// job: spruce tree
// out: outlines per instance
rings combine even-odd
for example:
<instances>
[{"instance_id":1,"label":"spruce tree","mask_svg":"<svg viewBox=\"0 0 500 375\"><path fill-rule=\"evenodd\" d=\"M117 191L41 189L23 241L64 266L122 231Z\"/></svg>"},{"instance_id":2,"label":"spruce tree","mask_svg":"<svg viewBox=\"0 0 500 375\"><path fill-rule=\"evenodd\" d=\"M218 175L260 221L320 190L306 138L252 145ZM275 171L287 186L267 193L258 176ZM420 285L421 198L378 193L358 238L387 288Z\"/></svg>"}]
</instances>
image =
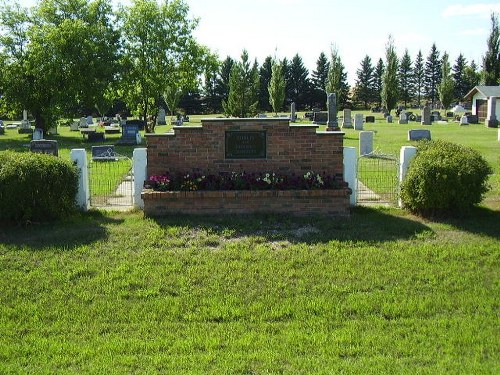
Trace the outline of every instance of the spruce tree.
<instances>
[{"instance_id":1,"label":"spruce tree","mask_svg":"<svg viewBox=\"0 0 500 375\"><path fill-rule=\"evenodd\" d=\"M216 80L215 85L215 93L217 100L217 110L224 110L222 105L223 101L227 101L229 94L229 86L230 74L233 66L235 62L231 57L227 56L225 60L221 64Z\"/></svg>"},{"instance_id":2,"label":"spruce tree","mask_svg":"<svg viewBox=\"0 0 500 375\"><path fill-rule=\"evenodd\" d=\"M453 79L451 73L451 69L449 61L449 57L446 51L443 55L441 63L441 81L438 87L439 98L444 109L448 109L453 101L455 88Z\"/></svg>"},{"instance_id":3,"label":"spruce tree","mask_svg":"<svg viewBox=\"0 0 500 375\"><path fill-rule=\"evenodd\" d=\"M433 109L438 98L438 87L441 81L441 61L439 56L440 54L434 42L425 64L424 75L424 90L426 97L431 103Z\"/></svg>"},{"instance_id":4,"label":"spruce tree","mask_svg":"<svg viewBox=\"0 0 500 375\"><path fill-rule=\"evenodd\" d=\"M416 57L413 71L414 87L414 92L417 99L417 104L419 108L421 105L422 96L424 91L424 80L425 76L424 69L424 64L423 55L420 49Z\"/></svg>"},{"instance_id":5,"label":"spruce tree","mask_svg":"<svg viewBox=\"0 0 500 375\"><path fill-rule=\"evenodd\" d=\"M384 73L382 79L382 103L390 115L392 109L394 109L397 103L398 97L398 60L392 36L389 36L389 39L386 45L386 61Z\"/></svg>"},{"instance_id":6,"label":"spruce tree","mask_svg":"<svg viewBox=\"0 0 500 375\"><path fill-rule=\"evenodd\" d=\"M310 94L310 82L308 77L309 73L307 68L304 65L302 58L297 54L292 58L292 61L290 67L290 87L290 100L295 103L297 109L303 109L307 103L307 99Z\"/></svg>"},{"instance_id":7,"label":"spruce tree","mask_svg":"<svg viewBox=\"0 0 500 375\"><path fill-rule=\"evenodd\" d=\"M329 63L327 57L324 52L321 52L319 57L316 63L316 69L312 73L312 77L311 81L312 85L314 101L313 107L318 107L322 109L326 109L326 100L327 98L325 90L329 67Z\"/></svg>"},{"instance_id":8,"label":"spruce tree","mask_svg":"<svg viewBox=\"0 0 500 375\"><path fill-rule=\"evenodd\" d=\"M270 81L268 86L268 90L269 102L273 109L275 114L282 109L285 97L285 89L286 85L285 78L283 70L283 65L278 61L272 61L272 73Z\"/></svg>"},{"instance_id":9,"label":"spruce tree","mask_svg":"<svg viewBox=\"0 0 500 375\"><path fill-rule=\"evenodd\" d=\"M231 70L229 82L229 93L227 101L223 101L223 107L225 116L244 117L253 116L257 114L259 83L258 66L256 60L251 68L247 50L243 50L241 57L241 61L235 63Z\"/></svg>"},{"instance_id":10,"label":"spruce tree","mask_svg":"<svg viewBox=\"0 0 500 375\"><path fill-rule=\"evenodd\" d=\"M455 62L455 64L452 69L452 76L455 83L455 87L454 94L456 100L461 101L466 94L469 92L468 85L465 78L465 71L467 66L467 62L465 58L461 52Z\"/></svg>"},{"instance_id":11,"label":"spruce tree","mask_svg":"<svg viewBox=\"0 0 500 375\"><path fill-rule=\"evenodd\" d=\"M464 73L464 79L466 83L467 90L466 91L467 93L480 83L481 78L481 74L479 73L478 68L474 60L472 60L470 64L465 68Z\"/></svg>"},{"instance_id":12,"label":"spruce tree","mask_svg":"<svg viewBox=\"0 0 500 375\"><path fill-rule=\"evenodd\" d=\"M379 107L383 106L382 105L382 100L381 96L382 90L382 78L385 68L382 58L380 58L376 66L374 71L373 88L373 101L376 102Z\"/></svg>"},{"instance_id":13,"label":"spruce tree","mask_svg":"<svg viewBox=\"0 0 500 375\"><path fill-rule=\"evenodd\" d=\"M500 33L498 21L498 15L495 13L491 13L491 31L487 41L487 51L483 59L482 81L485 86L495 86L500 84Z\"/></svg>"},{"instance_id":14,"label":"spruce tree","mask_svg":"<svg viewBox=\"0 0 500 375\"><path fill-rule=\"evenodd\" d=\"M267 112L272 109L270 106L268 87L271 80L272 72L272 66L273 62L271 56L267 56L264 62L260 68L259 73L259 80L260 84L259 91L259 104L258 106L259 110Z\"/></svg>"},{"instance_id":15,"label":"spruce tree","mask_svg":"<svg viewBox=\"0 0 500 375\"><path fill-rule=\"evenodd\" d=\"M363 103L365 109L369 109L369 104L373 99L373 91L374 69L372 65L371 59L367 54L361 62L361 66L356 73L357 77L355 85L355 100Z\"/></svg>"},{"instance_id":16,"label":"spruce tree","mask_svg":"<svg viewBox=\"0 0 500 375\"><path fill-rule=\"evenodd\" d=\"M400 94L400 99L404 102L405 108L409 102L413 99L414 95L414 79L413 72L412 61L407 49L406 49L401 61L399 68L398 75L399 86Z\"/></svg>"}]
</instances>

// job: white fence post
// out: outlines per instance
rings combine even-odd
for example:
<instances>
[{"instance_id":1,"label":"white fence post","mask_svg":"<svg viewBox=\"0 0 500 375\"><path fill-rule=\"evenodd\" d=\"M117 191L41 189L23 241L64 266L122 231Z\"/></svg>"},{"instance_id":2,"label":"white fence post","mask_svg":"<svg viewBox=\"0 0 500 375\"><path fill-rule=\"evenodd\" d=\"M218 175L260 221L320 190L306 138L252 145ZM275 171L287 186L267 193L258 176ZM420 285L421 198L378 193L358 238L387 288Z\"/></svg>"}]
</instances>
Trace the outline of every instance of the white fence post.
<instances>
[{"instance_id":1,"label":"white fence post","mask_svg":"<svg viewBox=\"0 0 500 375\"><path fill-rule=\"evenodd\" d=\"M354 207L357 203L357 152L355 147L344 147L343 150L344 177L344 181L348 182L348 187L352 189L352 193L350 197L350 205Z\"/></svg>"},{"instance_id":2,"label":"white fence post","mask_svg":"<svg viewBox=\"0 0 500 375\"><path fill-rule=\"evenodd\" d=\"M147 148L135 148L133 152L133 163L134 185L133 191L134 201L134 206L144 209L144 202L141 197L141 193L143 188L144 182L146 180L147 170Z\"/></svg>"},{"instance_id":3,"label":"white fence post","mask_svg":"<svg viewBox=\"0 0 500 375\"><path fill-rule=\"evenodd\" d=\"M70 152L70 158L76 165L78 169L79 173L78 192L77 191L76 202L77 206L84 211L89 210L90 200L88 170L87 155L85 149L72 149Z\"/></svg>"},{"instance_id":4,"label":"white fence post","mask_svg":"<svg viewBox=\"0 0 500 375\"><path fill-rule=\"evenodd\" d=\"M400 156L399 179L399 185L401 186L406 176L407 171L410 163L412 159L413 159L417 152L417 148L413 146L403 146L400 150ZM402 202L400 198L399 201L399 206L402 207Z\"/></svg>"}]
</instances>

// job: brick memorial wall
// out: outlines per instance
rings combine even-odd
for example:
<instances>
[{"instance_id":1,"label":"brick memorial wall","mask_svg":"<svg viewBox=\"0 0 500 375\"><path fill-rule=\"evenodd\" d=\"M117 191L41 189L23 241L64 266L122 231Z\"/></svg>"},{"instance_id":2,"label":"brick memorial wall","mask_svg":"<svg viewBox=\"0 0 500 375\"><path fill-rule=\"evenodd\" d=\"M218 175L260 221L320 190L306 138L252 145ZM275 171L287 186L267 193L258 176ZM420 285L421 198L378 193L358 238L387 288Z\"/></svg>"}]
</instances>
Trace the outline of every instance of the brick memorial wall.
<instances>
[{"instance_id":1,"label":"brick memorial wall","mask_svg":"<svg viewBox=\"0 0 500 375\"><path fill-rule=\"evenodd\" d=\"M184 126L174 127L172 132L163 134L146 134L147 144L147 176L169 173L187 173L194 170L212 174L239 172L256 172L303 175L310 171L327 174L342 179L343 173L343 133L339 131L317 131L318 125L300 125L290 124L289 119L204 119L201 126ZM142 195L145 205L145 215L152 216L179 212L188 213L239 213L262 212L287 212L304 215L318 213L341 215L347 214L349 209L349 189L334 190L284 191L232 191L216 192L212 191L152 192L144 191Z\"/></svg>"}]
</instances>

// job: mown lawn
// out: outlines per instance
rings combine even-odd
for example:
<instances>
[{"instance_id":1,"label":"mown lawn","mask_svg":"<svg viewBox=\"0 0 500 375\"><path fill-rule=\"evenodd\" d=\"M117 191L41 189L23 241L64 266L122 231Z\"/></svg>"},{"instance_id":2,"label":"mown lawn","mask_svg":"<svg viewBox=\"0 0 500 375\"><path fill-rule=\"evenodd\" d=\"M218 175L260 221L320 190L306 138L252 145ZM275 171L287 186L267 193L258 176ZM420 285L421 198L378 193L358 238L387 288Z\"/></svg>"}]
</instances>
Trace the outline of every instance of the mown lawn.
<instances>
[{"instance_id":1,"label":"mown lawn","mask_svg":"<svg viewBox=\"0 0 500 375\"><path fill-rule=\"evenodd\" d=\"M268 216L210 217L172 217L145 220L141 212L125 213L90 212L63 222L0 228L0 374L106 373L235 374L429 373L499 374L499 294L500 212L480 207L467 218L444 221L423 221L398 210L357 208L349 219L319 217L304 219Z\"/></svg>"}]
</instances>

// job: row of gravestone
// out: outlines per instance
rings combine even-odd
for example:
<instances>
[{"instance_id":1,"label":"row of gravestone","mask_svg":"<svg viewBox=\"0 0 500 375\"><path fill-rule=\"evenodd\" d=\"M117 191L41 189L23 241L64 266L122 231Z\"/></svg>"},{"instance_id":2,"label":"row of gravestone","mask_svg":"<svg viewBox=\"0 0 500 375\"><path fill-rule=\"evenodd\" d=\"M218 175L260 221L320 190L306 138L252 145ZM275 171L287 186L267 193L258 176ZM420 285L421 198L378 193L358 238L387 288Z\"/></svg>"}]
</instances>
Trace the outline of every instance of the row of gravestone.
<instances>
[{"instance_id":1,"label":"row of gravestone","mask_svg":"<svg viewBox=\"0 0 500 375\"><path fill-rule=\"evenodd\" d=\"M55 140L32 140L30 143L30 151L36 153L47 154L51 155L58 156L58 142ZM101 145L97 146L92 146L91 150L92 160L97 161L110 161L117 160L117 155L115 152L114 145Z\"/></svg>"},{"instance_id":2,"label":"row of gravestone","mask_svg":"<svg viewBox=\"0 0 500 375\"><path fill-rule=\"evenodd\" d=\"M374 149L373 145L374 133L373 131L361 131L359 134L359 152L361 156L366 155L373 153ZM408 131L408 140L412 141L431 140L431 134L430 130L426 129L415 129Z\"/></svg>"}]
</instances>

